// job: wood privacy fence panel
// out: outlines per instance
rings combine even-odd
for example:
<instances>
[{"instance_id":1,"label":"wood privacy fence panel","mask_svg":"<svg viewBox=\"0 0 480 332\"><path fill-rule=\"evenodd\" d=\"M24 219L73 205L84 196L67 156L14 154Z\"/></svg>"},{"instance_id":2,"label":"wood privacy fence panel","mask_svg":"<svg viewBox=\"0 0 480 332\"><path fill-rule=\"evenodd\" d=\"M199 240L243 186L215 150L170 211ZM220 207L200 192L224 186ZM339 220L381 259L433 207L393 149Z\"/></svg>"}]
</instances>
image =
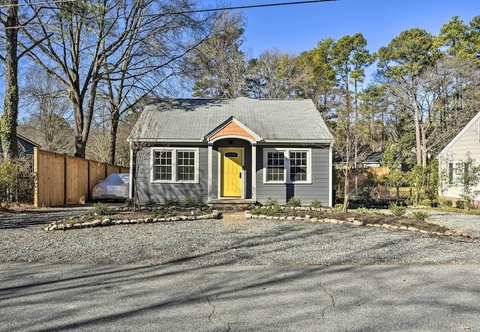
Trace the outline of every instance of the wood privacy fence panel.
<instances>
[{"instance_id":1,"label":"wood privacy fence panel","mask_svg":"<svg viewBox=\"0 0 480 332\"><path fill-rule=\"evenodd\" d=\"M89 161L89 192L91 195L94 186L102 180L107 176L106 169L106 163L99 162L93 161Z\"/></svg>"},{"instance_id":2,"label":"wood privacy fence panel","mask_svg":"<svg viewBox=\"0 0 480 332\"><path fill-rule=\"evenodd\" d=\"M78 204L82 204L89 199L89 182L88 176L89 172L88 167L88 160L70 156L66 156L66 205Z\"/></svg>"},{"instance_id":3,"label":"wood privacy fence panel","mask_svg":"<svg viewBox=\"0 0 480 332\"><path fill-rule=\"evenodd\" d=\"M92 188L99 182L104 179L110 174L120 172L125 173L129 173L129 168L70 156L43 151L35 148L34 153L35 190L34 197L34 204L38 207L44 207L77 204L82 204L91 199Z\"/></svg>"},{"instance_id":4,"label":"wood privacy fence panel","mask_svg":"<svg viewBox=\"0 0 480 332\"><path fill-rule=\"evenodd\" d=\"M43 207L65 205L65 159L63 155L42 151L35 148L34 151L34 163L35 183L34 204L38 207Z\"/></svg>"}]
</instances>

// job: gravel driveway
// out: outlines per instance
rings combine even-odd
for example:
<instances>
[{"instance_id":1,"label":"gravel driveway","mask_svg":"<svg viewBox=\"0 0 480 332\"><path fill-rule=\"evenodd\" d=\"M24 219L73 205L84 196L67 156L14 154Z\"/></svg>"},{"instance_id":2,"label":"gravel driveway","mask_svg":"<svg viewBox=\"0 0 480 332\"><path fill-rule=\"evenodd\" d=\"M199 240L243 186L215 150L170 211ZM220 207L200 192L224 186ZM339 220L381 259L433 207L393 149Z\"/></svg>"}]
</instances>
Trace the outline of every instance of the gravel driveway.
<instances>
[{"instance_id":1,"label":"gravel driveway","mask_svg":"<svg viewBox=\"0 0 480 332\"><path fill-rule=\"evenodd\" d=\"M184 221L147 224L119 225L107 227L51 232L44 232L42 225L65 216L65 210L36 210L24 216L23 222L19 219L14 220L9 214L0 215L0 262L78 263L83 264L144 264L189 263L201 265L281 265L398 264L480 264L480 238L442 237L409 232L382 229L300 221L279 221L252 219L247 221L209 220ZM451 214L434 213L430 221L480 235L480 217ZM68 208L67 214L75 216L86 212L81 209L77 210Z\"/></svg>"}]
</instances>

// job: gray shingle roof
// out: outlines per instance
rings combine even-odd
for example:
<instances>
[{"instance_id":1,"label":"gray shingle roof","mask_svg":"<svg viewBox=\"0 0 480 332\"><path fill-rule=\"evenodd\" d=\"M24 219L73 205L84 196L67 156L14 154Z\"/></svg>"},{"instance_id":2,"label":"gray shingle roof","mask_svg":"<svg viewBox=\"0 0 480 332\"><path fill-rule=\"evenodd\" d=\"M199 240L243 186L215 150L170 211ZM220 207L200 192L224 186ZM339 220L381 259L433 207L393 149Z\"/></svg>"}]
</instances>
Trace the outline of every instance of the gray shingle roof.
<instances>
[{"instance_id":1,"label":"gray shingle roof","mask_svg":"<svg viewBox=\"0 0 480 332\"><path fill-rule=\"evenodd\" d=\"M174 99L158 100L147 105L130 134L130 140L189 140L196 141L203 140L205 136L232 116L265 140L294 140L318 142L333 142L333 138L324 121L311 100L302 100L298 99L286 100L237 98L228 100L210 99Z\"/></svg>"}]
</instances>

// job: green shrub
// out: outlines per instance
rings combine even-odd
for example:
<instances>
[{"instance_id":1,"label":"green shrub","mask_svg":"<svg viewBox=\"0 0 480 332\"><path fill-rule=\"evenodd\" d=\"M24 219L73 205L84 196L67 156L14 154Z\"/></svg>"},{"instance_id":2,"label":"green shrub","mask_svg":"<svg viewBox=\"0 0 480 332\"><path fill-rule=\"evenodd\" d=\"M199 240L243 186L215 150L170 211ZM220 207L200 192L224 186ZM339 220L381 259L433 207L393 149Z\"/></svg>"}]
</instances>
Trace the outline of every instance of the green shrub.
<instances>
[{"instance_id":1,"label":"green shrub","mask_svg":"<svg viewBox=\"0 0 480 332\"><path fill-rule=\"evenodd\" d=\"M124 206L128 207L132 207L133 205L133 199L131 198L127 198L124 202Z\"/></svg>"},{"instance_id":2,"label":"green shrub","mask_svg":"<svg viewBox=\"0 0 480 332\"><path fill-rule=\"evenodd\" d=\"M145 205L146 206L155 206L159 204L159 203L158 199L152 198L150 198L146 200Z\"/></svg>"},{"instance_id":3,"label":"green shrub","mask_svg":"<svg viewBox=\"0 0 480 332\"><path fill-rule=\"evenodd\" d=\"M468 205L468 202L467 202L463 200L459 200L457 201L456 202L456 207L459 209L466 209Z\"/></svg>"},{"instance_id":4,"label":"green shrub","mask_svg":"<svg viewBox=\"0 0 480 332\"><path fill-rule=\"evenodd\" d=\"M403 216L406 212L407 208L404 206L399 205L396 203L394 203L389 206L390 213L391 212L393 215L398 216Z\"/></svg>"},{"instance_id":5,"label":"green shrub","mask_svg":"<svg viewBox=\"0 0 480 332\"><path fill-rule=\"evenodd\" d=\"M108 205L104 203L100 202L96 203L94 203L92 209L92 213L96 215L107 215L110 213L110 209Z\"/></svg>"},{"instance_id":6,"label":"green shrub","mask_svg":"<svg viewBox=\"0 0 480 332\"><path fill-rule=\"evenodd\" d=\"M288 200L287 205L288 205L292 207L296 207L301 206L301 199L294 197L292 197Z\"/></svg>"},{"instance_id":7,"label":"green shrub","mask_svg":"<svg viewBox=\"0 0 480 332\"><path fill-rule=\"evenodd\" d=\"M420 205L425 206L430 206L431 202L431 200L429 199L423 199L420 203Z\"/></svg>"},{"instance_id":8,"label":"green shrub","mask_svg":"<svg viewBox=\"0 0 480 332\"><path fill-rule=\"evenodd\" d=\"M168 198L170 199L166 199L164 205L167 207L171 207L178 206L179 204L179 203L178 199L174 198Z\"/></svg>"},{"instance_id":9,"label":"green shrub","mask_svg":"<svg viewBox=\"0 0 480 332\"><path fill-rule=\"evenodd\" d=\"M342 212L343 210L343 204L337 204L329 211L334 212Z\"/></svg>"},{"instance_id":10,"label":"green shrub","mask_svg":"<svg viewBox=\"0 0 480 332\"><path fill-rule=\"evenodd\" d=\"M315 199L311 202L310 206L314 208L318 208L322 207L322 205L321 201L320 201L316 199Z\"/></svg>"},{"instance_id":11,"label":"green shrub","mask_svg":"<svg viewBox=\"0 0 480 332\"><path fill-rule=\"evenodd\" d=\"M22 202L23 203L33 203L34 183L34 174L32 170L32 165L31 160L24 159L26 160L8 160L0 164L0 203Z\"/></svg>"},{"instance_id":12,"label":"green shrub","mask_svg":"<svg viewBox=\"0 0 480 332\"><path fill-rule=\"evenodd\" d=\"M413 218L417 220L426 220L429 216L429 214L427 212L423 211L413 211L412 214Z\"/></svg>"},{"instance_id":13,"label":"green shrub","mask_svg":"<svg viewBox=\"0 0 480 332\"><path fill-rule=\"evenodd\" d=\"M187 208L191 208L199 206L198 205L196 200L195 197L186 197L182 203L183 207Z\"/></svg>"},{"instance_id":14,"label":"green shrub","mask_svg":"<svg viewBox=\"0 0 480 332\"><path fill-rule=\"evenodd\" d=\"M250 213L250 214L254 215L258 215L263 214L263 212L266 210L263 208L257 207L259 208L255 208L249 211Z\"/></svg>"},{"instance_id":15,"label":"green shrub","mask_svg":"<svg viewBox=\"0 0 480 332\"><path fill-rule=\"evenodd\" d=\"M278 199L270 197L267 197L265 205L268 206L273 206L278 205Z\"/></svg>"},{"instance_id":16,"label":"green shrub","mask_svg":"<svg viewBox=\"0 0 480 332\"><path fill-rule=\"evenodd\" d=\"M448 199L445 199L441 200L441 205L447 207L452 207L453 205L453 201Z\"/></svg>"}]
</instances>

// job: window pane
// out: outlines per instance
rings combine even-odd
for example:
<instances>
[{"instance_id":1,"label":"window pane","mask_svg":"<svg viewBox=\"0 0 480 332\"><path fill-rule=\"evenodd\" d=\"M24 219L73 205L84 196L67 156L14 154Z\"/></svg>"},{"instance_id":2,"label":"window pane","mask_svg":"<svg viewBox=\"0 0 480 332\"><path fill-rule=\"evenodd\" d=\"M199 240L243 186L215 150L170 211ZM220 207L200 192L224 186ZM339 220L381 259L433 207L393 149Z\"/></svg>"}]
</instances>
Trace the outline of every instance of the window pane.
<instances>
[{"instance_id":1,"label":"window pane","mask_svg":"<svg viewBox=\"0 0 480 332\"><path fill-rule=\"evenodd\" d=\"M267 181L284 181L284 153L282 152L267 152L267 170L266 168L267 176Z\"/></svg>"},{"instance_id":2,"label":"window pane","mask_svg":"<svg viewBox=\"0 0 480 332\"><path fill-rule=\"evenodd\" d=\"M289 178L291 182L298 181L307 181L307 152L300 152L290 151L290 174Z\"/></svg>"},{"instance_id":3,"label":"window pane","mask_svg":"<svg viewBox=\"0 0 480 332\"><path fill-rule=\"evenodd\" d=\"M177 181L195 181L195 152L191 151L177 151Z\"/></svg>"},{"instance_id":4,"label":"window pane","mask_svg":"<svg viewBox=\"0 0 480 332\"><path fill-rule=\"evenodd\" d=\"M172 151L154 151L154 180L168 181L172 180Z\"/></svg>"}]
</instances>

